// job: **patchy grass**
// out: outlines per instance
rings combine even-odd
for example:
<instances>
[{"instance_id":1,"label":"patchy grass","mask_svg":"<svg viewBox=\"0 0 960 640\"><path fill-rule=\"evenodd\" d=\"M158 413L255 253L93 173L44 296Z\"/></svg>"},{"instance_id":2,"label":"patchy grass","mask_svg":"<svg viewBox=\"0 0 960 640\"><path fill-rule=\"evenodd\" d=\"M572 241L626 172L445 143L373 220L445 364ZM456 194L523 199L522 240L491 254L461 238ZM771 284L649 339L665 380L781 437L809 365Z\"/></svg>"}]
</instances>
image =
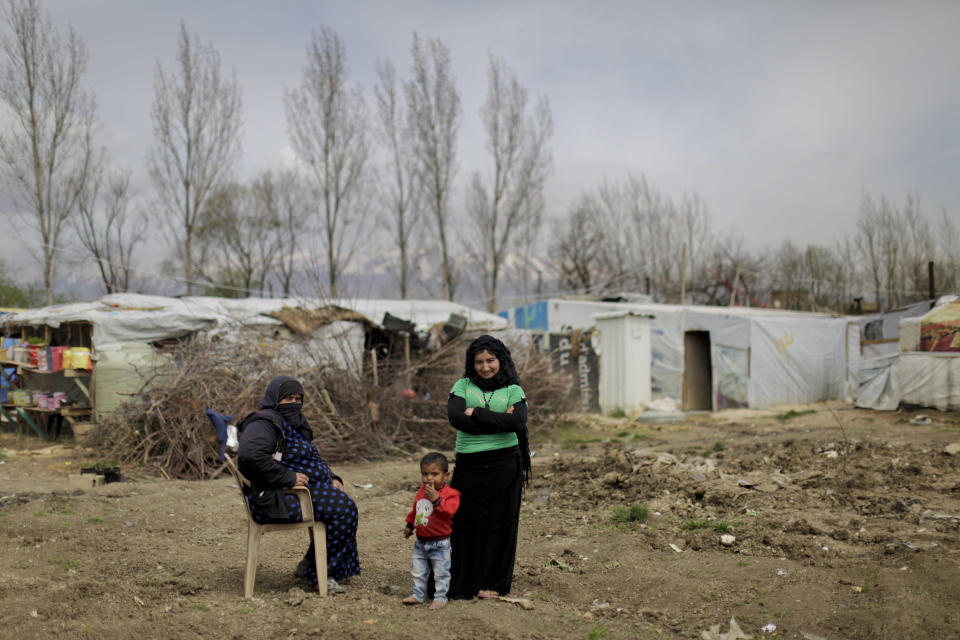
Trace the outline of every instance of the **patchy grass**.
<instances>
[{"instance_id":1,"label":"patchy grass","mask_svg":"<svg viewBox=\"0 0 960 640\"><path fill-rule=\"evenodd\" d=\"M621 407L617 407L609 413L609 417L616 418L623 418L628 417L626 413Z\"/></svg>"},{"instance_id":2,"label":"patchy grass","mask_svg":"<svg viewBox=\"0 0 960 640\"><path fill-rule=\"evenodd\" d=\"M77 569L80 565L79 561L75 560L62 560L60 564L63 573L68 573L72 569Z\"/></svg>"},{"instance_id":3,"label":"patchy grass","mask_svg":"<svg viewBox=\"0 0 960 640\"><path fill-rule=\"evenodd\" d=\"M775 417L782 422L784 422L793 418L801 416L815 413L816 411L812 409L797 411L792 409L786 412L776 415Z\"/></svg>"},{"instance_id":4,"label":"patchy grass","mask_svg":"<svg viewBox=\"0 0 960 640\"><path fill-rule=\"evenodd\" d=\"M602 442L604 438L599 435L595 432L591 432L572 426L564 426L556 430L556 434L560 441L562 447L566 449L573 448L577 446L591 443Z\"/></svg>"},{"instance_id":5,"label":"patchy grass","mask_svg":"<svg viewBox=\"0 0 960 640\"><path fill-rule=\"evenodd\" d=\"M711 455L716 453L721 452L725 449L725 445L721 442L718 441L713 444L713 446L706 449L700 453L701 457L707 458Z\"/></svg>"},{"instance_id":6,"label":"patchy grass","mask_svg":"<svg viewBox=\"0 0 960 640\"><path fill-rule=\"evenodd\" d=\"M726 521L722 520L694 519L685 520L681 525L681 530L690 530L709 529L719 533L726 533L732 530L734 525Z\"/></svg>"},{"instance_id":7,"label":"patchy grass","mask_svg":"<svg viewBox=\"0 0 960 640\"><path fill-rule=\"evenodd\" d=\"M647 520L649 516L649 511L646 506L638 504L633 504L628 507L618 507L614 508L612 517L615 522L624 524L631 523L641 523Z\"/></svg>"}]
</instances>

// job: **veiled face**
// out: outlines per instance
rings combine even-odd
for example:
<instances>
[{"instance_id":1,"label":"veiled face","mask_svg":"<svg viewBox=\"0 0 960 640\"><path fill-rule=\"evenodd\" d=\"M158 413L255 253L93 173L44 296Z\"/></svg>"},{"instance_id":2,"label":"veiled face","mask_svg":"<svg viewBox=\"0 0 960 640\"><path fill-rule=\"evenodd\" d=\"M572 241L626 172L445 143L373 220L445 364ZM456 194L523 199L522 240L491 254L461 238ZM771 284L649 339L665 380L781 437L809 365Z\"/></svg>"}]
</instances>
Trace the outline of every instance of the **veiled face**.
<instances>
[{"instance_id":1,"label":"veiled face","mask_svg":"<svg viewBox=\"0 0 960 640\"><path fill-rule=\"evenodd\" d=\"M484 379L491 379L500 371L500 361L495 355L486 350L477 353L474 360L474 364L475 370L480 377Z\"/></svg>"},{"instance_id":2,"label":"veiled face","mask_svg":"<svg viewBox=\"0 0 960 640\"><path fill-rule=\"evenodd\" d=\"M303 397L300 393L286 396L279 400L278 404L303 403Z\"/></svg>"}]
</instances>

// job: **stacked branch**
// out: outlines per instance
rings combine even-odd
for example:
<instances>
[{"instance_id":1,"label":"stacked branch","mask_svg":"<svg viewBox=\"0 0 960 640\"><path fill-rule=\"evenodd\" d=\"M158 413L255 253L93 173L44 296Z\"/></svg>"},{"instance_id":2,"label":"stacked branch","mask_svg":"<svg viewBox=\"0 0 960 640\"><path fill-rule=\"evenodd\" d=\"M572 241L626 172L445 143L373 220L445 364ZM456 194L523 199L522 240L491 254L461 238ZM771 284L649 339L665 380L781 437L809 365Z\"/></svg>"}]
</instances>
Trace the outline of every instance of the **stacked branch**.
<instances>
[{"instance_id":1,"label":"stacked branch","mask_svg":"<svg viewBox=\"0 0 960 640\"><path fill-rule=\"evenodd\" d=\"M316 446L328 462L365 461L416 452L423 448L450 450L456 434L446 419L446 399L453 382L463 374L464 352L473 335L454 340L433 351L415 351L407 358L404 349L387 341L340 360L350 364L347 369L326 363L295 371L278 363L276 344L258 337L241 344L194 338L165 349L166 364L146 375L143 389L103 422L97 438L112 459L126 465L142 465L167 478L205 479L220 468L221 443L204 410L209 408L234 417L234 423L256 408L270 379L279 374L293 375L303 382L305 394L304 412L312 427ZM532 347L514 352L515 361L531 405L530 431L552 424L558 415L573 410L570 375L548 372L547 357Z\"/></svg>"}]
</instances>

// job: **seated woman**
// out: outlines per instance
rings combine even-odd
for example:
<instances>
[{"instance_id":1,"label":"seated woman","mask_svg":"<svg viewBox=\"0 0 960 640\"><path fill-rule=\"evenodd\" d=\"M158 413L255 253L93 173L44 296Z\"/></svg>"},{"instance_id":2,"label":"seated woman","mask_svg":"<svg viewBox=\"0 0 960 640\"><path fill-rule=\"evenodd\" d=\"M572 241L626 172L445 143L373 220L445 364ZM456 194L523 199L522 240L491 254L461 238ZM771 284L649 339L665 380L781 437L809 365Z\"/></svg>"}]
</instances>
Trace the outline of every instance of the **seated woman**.
<instances>
[{"instance_id":1,"label":"seated woman","mask_svg":"<svg viewBox=\"0 0 960 640\"><path fill-rule=\"evenodd\" d=\"M314 444L312 431L302 412L304 395L301 383L291 376L278 376L269 383L258 409L242 420L238 426L239 434L238 469L252 484L248 497L252 516L259 524L302 521L300 505L296 495L284 492L284 487L305 486L310 490L315 518L326 524L328 590L335 592L344 591L338 582L360 573L356 539L358 511L352 499L344 492L341 478L333 474ZM295 573L316 587L317 577L312 541Z\"/></svg>"}]
</instances>

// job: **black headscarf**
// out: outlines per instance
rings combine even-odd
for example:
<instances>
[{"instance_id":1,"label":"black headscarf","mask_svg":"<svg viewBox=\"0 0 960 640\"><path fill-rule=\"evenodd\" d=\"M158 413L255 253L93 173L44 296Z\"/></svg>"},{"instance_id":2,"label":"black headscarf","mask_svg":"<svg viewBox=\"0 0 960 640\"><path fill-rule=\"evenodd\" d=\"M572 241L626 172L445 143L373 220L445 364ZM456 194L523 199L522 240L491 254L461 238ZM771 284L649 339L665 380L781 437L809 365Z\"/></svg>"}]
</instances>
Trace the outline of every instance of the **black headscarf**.
<instances>
[{"instance_id":1,"label":"black headscarf","mask_svg":"<svg viewBox=\"0 0 960 640\"><path fill-rule=\"evenodd\" d=\"M519 385L519 378L508 347L501 341L489 335L482 335L474 340L467 348L466 355L464 376L483 391L493 391L514 384ZM529 486L531 479L532 472L528 433L525 424L517 433L518 440L521 456L523 479L523 486ZM500 366L496 375L488 379L481 377L477 372L474 364L477 354L483 351L487 351L498 358Z\"/></svg>"},{"instance_id":2,"label":"black headscarf","mask_svg":"<svg viewBox=\"0 0 960 640\"><path fill-rule=\"evenodd\" d=\"M276 376L268 385L263 398L258 405L259 409L269 409L278 412L288 424L295 428L306 426L307 422L302 413L302 403L286 404L280 406L280 400L288 396L298 394L304 396L302 384L297 379L287 375Z\"/></svg>"},{"instance_id":3,"label":"black headscarf","mask_svg":"<svg viewBox=\"0 0 960 640\"><path fill-rule=\"evenodd\" d=\"M509 350L503 342L489 335L482 335L474 340L468 347L466 352L465 371L464 376L484 391L491 391L514 384L519 384L519 378ZM496 375L489 379L481 377L477 372L474 364L477 354L486 350L499 359L500 367Z\"/></svg>"}]
</instances>

